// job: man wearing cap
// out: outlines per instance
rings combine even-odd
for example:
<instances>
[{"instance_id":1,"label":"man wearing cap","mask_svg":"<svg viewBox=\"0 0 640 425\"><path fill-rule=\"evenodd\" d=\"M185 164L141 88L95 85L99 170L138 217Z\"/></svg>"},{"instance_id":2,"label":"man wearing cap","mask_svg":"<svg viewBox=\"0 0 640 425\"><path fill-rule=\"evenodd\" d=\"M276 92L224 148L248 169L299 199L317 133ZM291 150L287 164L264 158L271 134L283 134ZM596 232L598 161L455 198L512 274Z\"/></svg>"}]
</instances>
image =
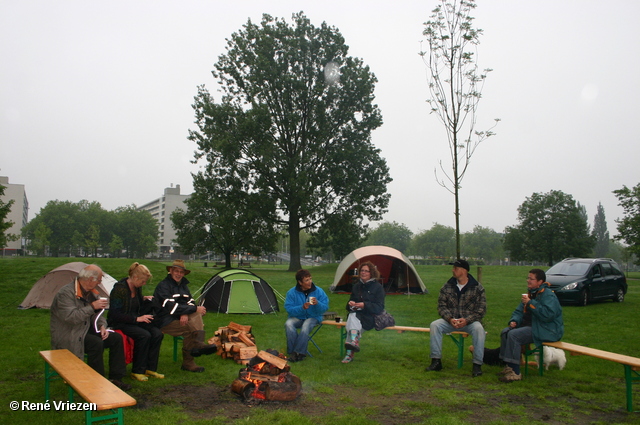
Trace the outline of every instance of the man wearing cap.
<instances>
[{"instance_id":1,"label":"man wearing cap","mask_svg":"<svg viewBox=\"0 0 640 425\"><path fill-rule=\"evenodd\" d=\"M204 343L205 336L204 325L202 317L206 312L206 307L196 305L188 287L189 281L184 277L190 273L186 268L183 260L175 260L171 266L167 266L168 276L159 283L154 292L154 300L159 306L159 310L154 321L158 323L162 332L175 337L180 336L184 337L182 352L183 357L182 370L194 372L203 372L205 368L195 364L194 357L215 353L217 349L216 345L208 345Z\"/></svg>"},{"instance_id":2,"label":"man wearing cap","mask_svg":"<svg viewBox=\"0 0 640 425\"><path fill-rule=\"evenodd\" d=\"M441 360L443 335L455 331L461 331L471 334L474 348L473 357L472 377L482 376L482 369L485 338L485 332L481 322L486 312L486 300L484 287L469 273L469 262L458 258L453 264L453 276L441 288L438 301L438 312L441 317L430 324L430 337L431 363L426 371L440 371L443 367Z\"/></svg>"}]
</instances>

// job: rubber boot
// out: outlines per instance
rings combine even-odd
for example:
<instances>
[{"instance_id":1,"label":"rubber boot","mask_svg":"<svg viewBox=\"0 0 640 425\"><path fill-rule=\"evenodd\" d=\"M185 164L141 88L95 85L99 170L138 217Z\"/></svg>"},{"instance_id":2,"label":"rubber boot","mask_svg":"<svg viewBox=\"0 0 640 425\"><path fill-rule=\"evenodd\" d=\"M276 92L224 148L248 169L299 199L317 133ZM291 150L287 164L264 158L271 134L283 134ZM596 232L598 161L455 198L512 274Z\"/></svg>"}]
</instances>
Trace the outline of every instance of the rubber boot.
<instances>
[{"instance_id":1,"label":"rubber boot","mask_svg":"<svg viewBox=\"0 0 640 425\"><path fill-rule=\"evenodd\" d=\"M183 370L194 372L204 372L205 368L197 365L195 362L190 350L186 348L183 348L182 351L183 358L183 362L181 368Z\"/></svg>"},{"instance_id":2,"label":"rubber boot","mask_svg":"<svg viewBox=\"0 0 640 425\"><path fill-rule=\"evenodd\" d=\"M194 357L198 357L202 355L209 355L217 352L217 346L214 344L209 345L204 343L205 335L205 330L192 332L187 343L187 348L190 349L190 354Z\"/></svg>"},{"instance_id":3,"label":"rubber boot","mask_svg":"<svg viewBox=\"0 0 640 425\"><path fill-rule=\"evenodd\" d=\"M347 350L351 350L355 352L359 352L360 351L359 342L360 336L359 331L355 330L351 330L347 335L347 338L345 342L345 347Z\"/></svg>"}]
</instances>

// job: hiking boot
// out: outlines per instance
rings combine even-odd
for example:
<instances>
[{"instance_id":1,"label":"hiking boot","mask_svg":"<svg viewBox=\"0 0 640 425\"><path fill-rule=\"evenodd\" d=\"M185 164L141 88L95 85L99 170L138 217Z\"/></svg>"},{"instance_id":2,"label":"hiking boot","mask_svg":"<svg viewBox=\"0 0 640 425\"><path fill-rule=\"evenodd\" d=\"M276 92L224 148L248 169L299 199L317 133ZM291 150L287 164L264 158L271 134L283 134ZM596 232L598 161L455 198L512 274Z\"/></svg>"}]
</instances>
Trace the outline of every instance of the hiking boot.
<instances>
[{"instance_id":1,"label":"hiking boot","mask_svg":"<svg viewBox=\"0 0 640 425\"><path fill-rule=\"evenodd\" d=\"M193 372L204 372L205 368L197 365L194 360L193 356L190 354L190 350L183 348L182 350L183 358L183 362L181 366L182 370Z\"/></svg>"},{"instance_id":2,"label":"hiking boot","mask_svg":"<svg viewBox=\"0 0 640 425\"><path fill-rule=\"evenodd\" d=\"M483 373L481 367L483 365L475 364L474 362L472 369L472 377L474 377L474 378L482 375Z\"/></svg>"},{"instance_id":3,"label":"hiking boot","mask_svg":"<svg viewBox=\"0 0 640 425\"><path fill-rule=\"evenodd\" d=\"M513 372L513 369L511 367L507 366L503 369L503 370L497 373L498 376L502 376Z\"/></svg>"},{"instance_id":4,"label":"hiking boot","mask_svg":"<svg viewBox=\"0 0 640 425\"><path fill-rule=\"evenodd\" d=\"M122 381L115 379L110 379L110 382L123 391L128 391L132 389L132 386L129 384L123 383Z\"/></svg>"},{"instance_id":5,"label":"hiking boot","mask_svg":"<svg viewBox=\"0 0 640 425\"><path fill-rule=\"evenodd\" d=\"M501 382L511 383L510 382L518 381L522 380L522 376L521 374L517 374L512 370L499 378Z\"/></svg>"},{"instance_id":6,"label":"hiking boot","mask_svg":"<svg viewBox=\"0 0 640 425\"><path fill-rule=\"evenodd\" d=\"M205 335L205 331L194 331L190 336L189 341L185 341L184 345L187 345L188 349L189 347L191 356L196 357L213 354L217 352L217 347L214 343L209 345L204 343Z\"/></svg>"},{"instance_id":7,"label":"hiking boot","mask_svg":"<svg viewBox=\"0 0 640 425\"><path fill-rule=\"evenodd\" d=\"M431 364L426 369L426 371L439 371L443 369L442 362L441 364L441 359L433 358Z\"/></svg>"}]
</instances>

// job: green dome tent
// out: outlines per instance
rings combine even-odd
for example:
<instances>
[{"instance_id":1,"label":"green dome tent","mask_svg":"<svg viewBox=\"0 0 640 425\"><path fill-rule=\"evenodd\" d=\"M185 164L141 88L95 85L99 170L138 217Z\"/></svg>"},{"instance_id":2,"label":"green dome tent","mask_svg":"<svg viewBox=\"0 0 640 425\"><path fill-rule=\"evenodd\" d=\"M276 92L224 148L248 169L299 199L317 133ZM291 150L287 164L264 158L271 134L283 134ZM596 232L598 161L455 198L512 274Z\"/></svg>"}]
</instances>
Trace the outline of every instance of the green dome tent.
<instances>
[{"instance_id":1,"label":"green dome tent","mask_svg":"<svg viewBox=\"0 0 640 425\"><path fill-rule=\"evenodd\" d=\"M277 296L283 298L267 282L258 276L244 269L229 269L220 272L212 277L204 286L200 297L200 302L210 312L252 314L265 314L279 311Z\"/></svg>"}]
</instances>

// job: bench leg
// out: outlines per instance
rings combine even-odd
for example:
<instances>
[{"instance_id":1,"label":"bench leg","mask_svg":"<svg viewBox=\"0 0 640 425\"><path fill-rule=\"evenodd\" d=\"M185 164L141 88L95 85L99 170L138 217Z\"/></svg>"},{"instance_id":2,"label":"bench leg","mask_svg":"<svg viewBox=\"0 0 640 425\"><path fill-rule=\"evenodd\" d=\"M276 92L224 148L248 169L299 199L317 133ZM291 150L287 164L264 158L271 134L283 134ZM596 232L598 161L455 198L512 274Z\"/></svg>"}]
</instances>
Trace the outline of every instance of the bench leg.
<instances>
[{"instance_id":1,"label":"bench leg","mask_svg":"<svg viewBox=\"0 0 640 425\"><path fill-rule=\"evenodd\" d=\"M173 361L176 362L177 362L178 358L178 343L183 341L184 338L181 336L174 336L173 339Z\"/></svg>"},{"instance_id":2,"label":"bench leg","mask_svg":"<svg viewBox=\"0 0 640 425\"><path fill-rule=\"evenodd\" d=\"M459 334L460 335L446 334L451 337L452 341L455 343L458 348L458 368L462 368L463 366L464 352L464 339L463 335Z\"/></svg>"},{"instance_id":3,"label":"bench leg","mask_svg":"<svg viewBox=\"0 0 640 425\"><path fill-rule=\"evenodd\" d=\"M50 399L50 383L52 380L61 379L58 373L45 361L45 371L44 375L45 381L45 401L51 400Z\"/></svg>"},{"instance_id":4,"label":"bench leg","mask_svg":"<svg viewBox=\"0 0 640 425\"><path fill-rule=\"evenodd\" d=\"M544 362L543 358L544 354L543 346L537 347L531 349L526 346L523 346L524 348L525 363L524 368L524 376L526 377L528 374L528 368L529 364L528 359L530 355L535 355L537 352L539 356L538 367L540 376L543 376L544 370L543 366Z\"/></svg>"},{"instance_id":5,"label":"bench leg","mask_svg":"<svg viewBox=\"0 0 640 425\"><path fill-rule=\"evenodd\" d=\"M124 425L123 412L123 408L118 408L116 409L109 409L110 413L105 415L93 416L93 411L89 410L85 411L85 425L91 425L96 422L100 422L103 425L111 425L113 424ZM108 421L110 422L103 422Z\"/></svg>"},{"instance_id":6,"label":"bench leg","mask_svg":"<svg viewBox=\"0 0 640 425\"><path fill-rule=\"evenodd\" d=\"M633 384L640 382L640 374L636 371L632 370L631 366L627 365L622 365L624 366L625 376L626 389L627 411L629 412L633 412Z\"/></svg>"}]
</instances>

